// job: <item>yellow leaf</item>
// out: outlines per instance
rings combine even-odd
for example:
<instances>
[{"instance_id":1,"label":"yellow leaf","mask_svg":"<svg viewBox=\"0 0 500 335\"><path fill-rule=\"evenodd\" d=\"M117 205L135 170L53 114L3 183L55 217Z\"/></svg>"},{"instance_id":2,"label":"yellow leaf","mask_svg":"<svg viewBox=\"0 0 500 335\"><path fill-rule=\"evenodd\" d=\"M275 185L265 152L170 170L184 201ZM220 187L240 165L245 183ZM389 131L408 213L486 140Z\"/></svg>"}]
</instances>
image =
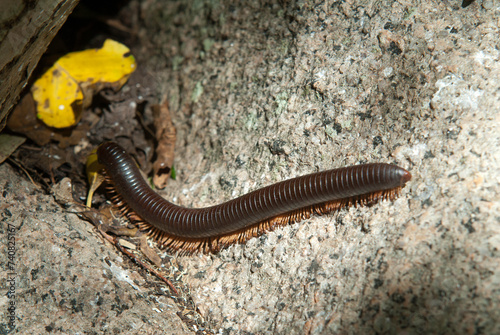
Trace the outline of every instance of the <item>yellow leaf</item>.
<instances>
[{"instance_id":1,"label":"yellow leaf","mask_svg":"<svg viewBox=\"0 0 500 335\"><path fill-rule=\"evenodd\" d=\"M117 84L117 89L121 88L136 67L135 58L131 55L127 55L130 51L126 46L115 41L109 39L104 42L102 49L91 49L79 52L71 53L59 59L57 63L67 71L78 83L101 84L106 83L110 87Z\"/></svg>"},{"instance_id":2,"label":"yellow leaf","mask_svg":"<svg viewBox=\"0 0 500 335\"><path fill-rule=\"evenodd\" d=\"M130 50L125 46L115 41L107 39L101 49L92 49L70 53L62 57L39 79L35 82L32 88L33 96L37 106L37 116L50 127L63 128L75 125L80 119L82 110L90 105L92 96L104 88L120 89L125 83L137 66L134 57L129 54Z\"/></svg>"},{"instance_id":3,"label":"yellow leaf","mask_svg":"<svg viewBox=\"0 0 500 335\"><path fill-rule=\"evenodd\" d=\"M83 93L78 84L68 73L67 73L56 64L51 68L41 77L37 80L32 88L33 97L36 103L37 117L41 119L44 123L51 127L62 128L71 126L77 123L80 119L82 108Z\"/></svg>"},{"instance_id":4,"label":"yellow leaf","mask_svg":"<svg viewBox=\"0 0 500 335\"><path fill-rule=\"evenodd\" d=\"M87 176L90 186L88 192L86 205L91 208L92 199L96 189L102 184L104 180L104 176L100 173L104 167L98 162L97 152L96 154L97 148L95 148L87 158L86 167Z\"/></svg>"}]
</instances>

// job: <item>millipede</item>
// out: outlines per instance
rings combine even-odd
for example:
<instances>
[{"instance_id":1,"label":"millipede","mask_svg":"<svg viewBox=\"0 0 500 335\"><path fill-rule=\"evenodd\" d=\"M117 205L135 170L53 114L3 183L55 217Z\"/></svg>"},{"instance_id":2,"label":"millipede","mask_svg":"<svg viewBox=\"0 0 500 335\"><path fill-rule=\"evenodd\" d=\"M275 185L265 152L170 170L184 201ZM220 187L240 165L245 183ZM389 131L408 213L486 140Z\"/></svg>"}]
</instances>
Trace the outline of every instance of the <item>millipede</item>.
<instances>
[{"instance_id":1,"label":"millipede","mask_svg":"<svg viewBox=\"0 0 500 335\"><path fill-rule=\"evenodd\" d=\"M260 235L275 228L308 218L315 213L319 215L335 211L347 206L370 205L384 199L394 200L411 177L410 172L395 165L380 163L364 164L329 170L302 176L287 180L262 188L221 204L204 208L186 208L171 203L152 190L141 174L133 158L120 146L113 142L106 142L97 147L97 156L112 195L111 199L141 230L146 232L156 240L160 247L183 254L191 254L197 252L214 253L235 243L244 243L249 239Z\"/></svg>"}]
</instances>

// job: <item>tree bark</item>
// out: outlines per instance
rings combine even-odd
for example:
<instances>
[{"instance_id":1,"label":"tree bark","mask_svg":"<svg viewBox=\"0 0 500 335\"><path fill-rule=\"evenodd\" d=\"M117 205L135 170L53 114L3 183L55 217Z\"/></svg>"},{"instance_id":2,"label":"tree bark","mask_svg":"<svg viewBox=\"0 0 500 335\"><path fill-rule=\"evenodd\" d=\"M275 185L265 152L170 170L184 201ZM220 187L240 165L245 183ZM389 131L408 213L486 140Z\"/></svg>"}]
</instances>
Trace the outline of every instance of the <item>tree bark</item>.
<instances>
[{"instance_id":1,"label":"tree bark","mask_svg":"<svg viewBox=\"0 0 500 335\"><path fill-rule=\"evenodd\" d=\"M8 114L18 101L20 93L27 83L40 58L60 28L77 4L79 0L24 0L20 1L0 0L0 47L0 132L3 128Z\"/></svg>"}]
</instances>

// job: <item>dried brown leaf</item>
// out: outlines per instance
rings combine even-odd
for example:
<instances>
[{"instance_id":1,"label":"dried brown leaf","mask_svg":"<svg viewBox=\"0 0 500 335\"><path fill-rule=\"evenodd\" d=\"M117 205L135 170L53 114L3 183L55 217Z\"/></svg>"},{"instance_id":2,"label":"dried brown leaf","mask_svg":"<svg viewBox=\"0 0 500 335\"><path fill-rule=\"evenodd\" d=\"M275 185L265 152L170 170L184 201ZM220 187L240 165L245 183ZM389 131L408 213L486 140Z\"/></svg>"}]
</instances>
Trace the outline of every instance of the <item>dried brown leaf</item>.
<instances>
[{"instance_id":1,"label":"dried brown leaf","mask_svg":"<svg viewBox=\"0 0 500 335\"><path fill-rule=\"evenodd\" d=\"M167 102L166 102L161 105L155 105L152 107L154 119L154 124L156 131L155 136L158 142L158 145L156 149L157 158L153 165L154 174L153 181L154 187L161 189L165 187L171 174L174 157L174 153L176 138L176 130L172 122Z\"/></svg>"},{"instance_id":2,"label":"dried brown leaf","mask_svg":"<svg viewBox=\"0 0 500 335\"><path fill-rule=\"evenodd\" d=\"M88 126L80 124L76 127L71 129L58 130L48 127L36 117L35 103L30 92L24 96L16 107L12 112L7 122L7 126L11 131L22 134L34 141L37 145L42 146L46 145L52 140L59 142L59 147L62 148L78 144L88 131Z\"/></svg>"}]
</instances>

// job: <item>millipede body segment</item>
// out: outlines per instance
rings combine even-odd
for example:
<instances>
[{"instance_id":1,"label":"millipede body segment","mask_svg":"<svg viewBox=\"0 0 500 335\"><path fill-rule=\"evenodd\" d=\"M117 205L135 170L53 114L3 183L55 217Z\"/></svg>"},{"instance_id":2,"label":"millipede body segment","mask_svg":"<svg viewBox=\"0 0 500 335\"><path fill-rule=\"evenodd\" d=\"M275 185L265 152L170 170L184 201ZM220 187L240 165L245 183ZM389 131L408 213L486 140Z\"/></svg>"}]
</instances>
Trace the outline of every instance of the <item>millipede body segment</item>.
<instances>
[{"instance_id":1,"label":"millipede body segment","mask_svg":"<svg viewBox=\"0 0 500 335\"><path fill-rule=\"evenodd\" d=\"M155 238L161 246L187 254L199 251L206 252L215 252L234 243L242 243L252 237L257 236L280 225L284 225L310 217L313 213L322 214L350 205L370 205L381 199L394 199L401 189L411 178L411 173L397 166L381 163L358 165L315 173L280 182L254 191L219 205L196 209L180 207L167 201L152 190L142 176L135 162L117 143L105 142L98 147L97 152L99 163L103 165L106 177L114 194L113 199L138 226Z\"/></svg>"}]
</instances>

